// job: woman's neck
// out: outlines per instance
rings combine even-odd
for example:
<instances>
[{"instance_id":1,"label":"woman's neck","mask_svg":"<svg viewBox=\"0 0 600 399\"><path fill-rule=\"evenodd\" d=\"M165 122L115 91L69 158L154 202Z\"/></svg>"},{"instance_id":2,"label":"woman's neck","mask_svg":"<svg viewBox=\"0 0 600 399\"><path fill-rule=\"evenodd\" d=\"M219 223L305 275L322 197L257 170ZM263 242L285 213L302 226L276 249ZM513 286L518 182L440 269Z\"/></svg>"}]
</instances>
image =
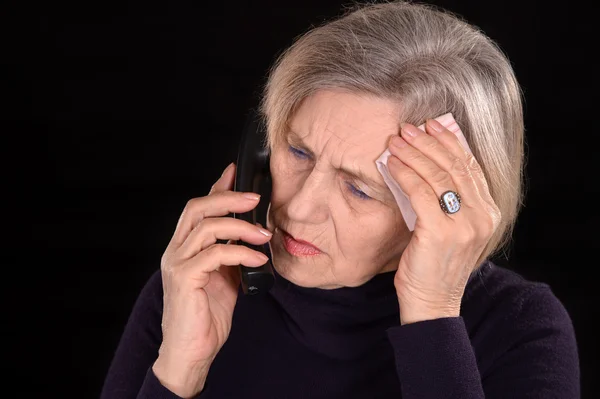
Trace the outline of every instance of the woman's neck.
<instances>
[{"instance_id":1,"label":"woman's neck","mask_svg":"<svg viewBox=\"0 0 600 399\"><path fill-rule=\"evenodd\" d=\"M361 286L326 289L301 287L285 279L275 270L275 284L269 293L280 306L282 315L291 334L301 343L311 350L329 357L339 359L356 359L367 354L372 347L386 343L385 332L387 328L399 324L399 310L394 281L395 272L391 271L378 274Z\"/></svg>"}]
</instances>

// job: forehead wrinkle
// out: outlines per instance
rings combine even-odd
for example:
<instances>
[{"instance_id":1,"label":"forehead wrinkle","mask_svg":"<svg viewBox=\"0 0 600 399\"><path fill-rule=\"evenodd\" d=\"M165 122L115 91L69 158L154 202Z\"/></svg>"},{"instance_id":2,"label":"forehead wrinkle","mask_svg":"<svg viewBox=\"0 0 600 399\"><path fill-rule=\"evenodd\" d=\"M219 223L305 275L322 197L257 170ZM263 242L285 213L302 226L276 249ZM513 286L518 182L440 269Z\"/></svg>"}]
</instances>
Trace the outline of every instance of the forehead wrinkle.
<instances>
[{"instance_id":1,"label":"forehead wrinkle","mask_svg":"<svg viewBox=\"0 0 600 399\"><path fill-rule=\"evenodd\" d=\"M377 190L382 194L391 192L383 180L383 178L378 179L371 177L363 170L359 161L359 157L354 157L351 161L351 165L355 168L344 168L343 163L344 156L351 156L347 153L354 148L364 149L364 143L360 143L361 140L368 140L374 138L375 135L371 132L365 130L354 126L354 124L348 123L344 118L334 117L332 119L337 122L338 128L350 133L342 137L337 133L335 129L331 129L327 126L332 122L328 117L327 122L325 127L325 131L329 132L338 139L342 143L347 145L341 151L341 161L338 169L358 179L363 181ZM380 155L379 153L373 160L369 159L378 177L381 177L375 165L375 161ZM369 124L372 125L381 125L381 118L373 118ZM365 151L361 149L360 154L364 155ZM399 130L399 121L397 126Z\"/></svg>"},{"instance_id":2,"label":"forehead wrinkle","mask_svg":"<svg viewBox=\"0 0 600 399\"><path fill-rule=\"evenodd\" d=\"M320 156L328 152L330 147L334 149L330 152L335 155L336 143L331 142L334 135L345 147L340 153L338 162L331 157L330 165L336 169L365 182L366 183L381 194L391 194L391 192L383 180L379 181L371 177L365 172L357 158L351 159L350 162L351 167L344 167L344 158L348 158L348 149L353 148L361 147L357 144L351 143L350 141L341 137L332 131L328 130L332 135L325 140ZM314 156L316 155L314 149L306 143L305 138L311 135L310 133L303 136L290 128L289 133L292 143L303 146L307 150ZM371 161L375 166L375 158Z\"/></svg>"},{"instance_id":3,"label":"forehead wrinkle","mask_svg":"<svg viewBox=\"0 0 600 399\"><path fill-rule=\"evenodd\" d=\"M389 190L382 177L380 181L370 176L368 172L365 171L363 166L361 165L360 158L357 156L352 157L352 155L348 154L349 150L362 147L358 144L351 143L346 140L344 141L348 146L350 148L345 148L341 154L342 160L338 169L358 179L363 181L374 188L380 191L380 193L384 193ZM350 157L349 167L344 167L343 162L344 157ZM375 159L369 160L372 164L374 170L376 171L378 176L380 176L375 165ZM364 155L364 151L360 151L360 155ZM369 134L365 133L363 134L367 135Z\"/></svg>"}]
</instances>

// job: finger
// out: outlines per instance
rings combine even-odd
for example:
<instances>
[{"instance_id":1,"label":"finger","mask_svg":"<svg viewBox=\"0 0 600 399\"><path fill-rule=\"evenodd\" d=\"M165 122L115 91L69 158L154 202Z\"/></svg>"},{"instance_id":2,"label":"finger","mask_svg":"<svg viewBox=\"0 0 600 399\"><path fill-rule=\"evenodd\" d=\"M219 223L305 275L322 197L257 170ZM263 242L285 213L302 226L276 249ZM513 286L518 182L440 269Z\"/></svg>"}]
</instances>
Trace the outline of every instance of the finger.
<instances>
[{"instance_id":1,"label":"finger","mask_svg":"<svg viewBox=\"0 0 600 399\"><path fill-rule=\"evenodd\" d=\"M473 207L480 204L480 197L476 186L469 170L462 160L453 155L438 139L426 133L413 125L404 124L401 130L402 138L394 137L390 142L390 151L411 168L424 180L431 185L435 193L435 200L438 201L442 194L449 190L457 191L465 201L465 205ZM401 145L406 143L410 145Z\"/></svg>"},{"instance_id":2,"label":"finger","mask_svg":"<svg viewBox=\"0 0 600 399\"><path fill-rule=\"evenodd\" d=\"M218 271L224 278L232 287L239 287L241 281L241 277L239 269L234 267L225 266L219 267ZM228 240L227 245L235 245L235 240Z\"/></svg>"},{"instance_id":3,"label":"finger","mask_svg":"<svg viewBox=\"0 0 600 399\"><path fill-rule=\"evenodd\" d=\"M233 189L235 178L236 166L234 163L230 163L225 169L222 174L220 178L214 183L209 192L209 195L216 192L220 192Z\"/></svg>"},{"instance_id":4,"label":"finger","mask_svg":"<svg viewBox=\"0 0 600 399\"><path fill-rule=\"evenodd\" d=\"M267 230L249 223L245 221L228 217L221 217L219 218L208 218L199 223L190 233L185 241L177 251L178 258L185 259L191 258L201 251L220 240L225 240L229 239L242 241L257 245L265 244L272 236L271 232Z\"/></svg>"},{"instance_id":5,"label":"finger","mask_svg":"<svg viewBox=\"0 0 600 399\"><path fill-rule=\"evenodd\" d=\"M402 190L410 200L411 205L417 216L420 220L432 226L437 226L445 220L451 220L446 213L441 210L439 203L436 198L436 194L431 186L420 177L412 168L405 164L399 158L392 154L388 159L388 169L391 175L398 183Z\"/></svg>"},{"instance_id":6,"label":"finger","mask_svg":"<svg viewBox=\"0 0 600 399\"><path fill-rule=\"evenodd\" d=\"M449 190L456 190L457 186L453 180L450 174L443 169L419 150L408 143L402 137L394 137L390 142L389 150L392 154L402 161L403 164L407 166L422 179L416 182L427 184L431 187L431 195L426 198L420 199L436 203L439 203L439 199L443 193ZM442 146L438 142L437 146ZM426 191L426 188L421 189Z\"/></svg>"},{"instance_id":7,"label":"finger","mask_svg":"<svg viewBox=\"0 0 600 399\"><path fill-rule=\"evenodd\" d=\"M220 192L230 190L233 188L235 172L236 168L234 163L230 163L224 170L222 174L213 185L209 191L209 195L210 195L216 192ZM186 228L181 226L185 223L185 212L190 204L189 201L177 222L175 232L182 230L186 231ZM189 231L186 232L189 233Z\"/></svg>"},{"instance_id":8,"label":"finger","mask_svg":"<svg viewBox=\"0 0 600 399\"><path fill-rule=\"evenodd\" d=\"M242 213L247 212L255 208L259 204L260 195L253 193L248 193L228 191L222 191L207 196L191 199L186 205L184 209L177 225L176 230L169 245L170 247L179 248L184 241L195 226L203 220L210 217L224 216L230 213Z\"/></svg>"},{"instance_id":9,"label":"finger","mask_svg":"<svg viewBox=\"0 0 600 399\"><path fill-rule=\"evenodd\" d=\"M268 257L259 252L242 245L214 244L198 254L194 257L184 262L181 268L181 272L185 279L190 279L196 286L203 287L208 283L209 277L209 273L226 267L242 265L250 267L260 267L268 261Z\"/></svg>"},{"instance_id":10,"label":"finger","mask_svg":"<svg viewBox=\"0 0 600 399\"><path fill-rule=\"evenodd\" d=\"M425 127L428 133L440 141L449 152L457 158L461 160L461 164L454 165L458 172L465 166L469 170L479 196L484 200L488 202L493 202L489 190L489 186L483 170L470 150L465 138L462 134L458 135L453 132L434 119L426 120Z\"/></svg>"}]
</instances>

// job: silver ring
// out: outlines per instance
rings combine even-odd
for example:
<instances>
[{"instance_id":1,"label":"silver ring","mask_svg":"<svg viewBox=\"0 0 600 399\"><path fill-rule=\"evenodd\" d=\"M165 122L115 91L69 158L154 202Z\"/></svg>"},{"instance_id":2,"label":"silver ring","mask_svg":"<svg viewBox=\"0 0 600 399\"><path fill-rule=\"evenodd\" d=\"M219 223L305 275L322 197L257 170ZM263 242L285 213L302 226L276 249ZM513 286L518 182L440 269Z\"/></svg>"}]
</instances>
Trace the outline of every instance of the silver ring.
<instances>
[{"instance_id":1,"label":"silver ring","mask_svg":"<svg viewBox=\"0 0 600 399\"><path fill-rule=\"evenodd\" d=\"M461 199L460 195L456 192L449 190L441 194L439 202L442 209L445 213L449 214L453 214L459 211L461 207Z\"/></svg>"}]
</instances>

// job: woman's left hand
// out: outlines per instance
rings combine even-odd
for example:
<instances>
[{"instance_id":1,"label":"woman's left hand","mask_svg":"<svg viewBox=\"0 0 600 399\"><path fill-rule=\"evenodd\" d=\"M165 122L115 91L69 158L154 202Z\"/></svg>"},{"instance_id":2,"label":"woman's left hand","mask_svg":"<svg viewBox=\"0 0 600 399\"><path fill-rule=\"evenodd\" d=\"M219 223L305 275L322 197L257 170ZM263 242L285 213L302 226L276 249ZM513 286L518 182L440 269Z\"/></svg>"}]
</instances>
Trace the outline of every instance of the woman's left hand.
<instances>
[{"instance_id":1,"label":"woman's left hand","mask_svg":"<svg viewBox=\"0 0 600 399\"><path fill-rule=\"evenodd\" d=\"M417 217L413 235L402 255L394 281L399 301L401 324L446 317L459 317L462 297L469 277L486 245L499 225L501 214L491 196L482 170L472 154L461 145L455 134L445 128L436 120L427 120L426 133L411 124L402 124L401 136L391 138L389 148L392 155L388 160L389 171L409 198ZM439 197L448 190L457 191L462 201L460 210L453 214L447 214L440 208Z\"/></svg>"}]
</instances>

